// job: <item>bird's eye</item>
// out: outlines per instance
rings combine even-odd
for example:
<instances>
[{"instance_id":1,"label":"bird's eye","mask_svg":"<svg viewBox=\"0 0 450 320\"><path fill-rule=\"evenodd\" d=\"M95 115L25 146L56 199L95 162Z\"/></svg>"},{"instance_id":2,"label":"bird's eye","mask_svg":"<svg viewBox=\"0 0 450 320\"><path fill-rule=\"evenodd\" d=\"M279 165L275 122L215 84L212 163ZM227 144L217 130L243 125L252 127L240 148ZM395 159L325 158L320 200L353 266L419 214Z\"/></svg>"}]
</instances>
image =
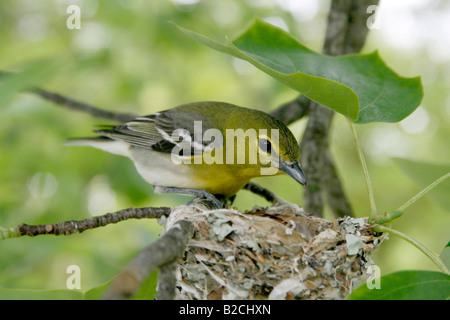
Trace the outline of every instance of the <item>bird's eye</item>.
<instances>
[{"instance_id":1,"label":"bird's eye","mask_svg":"<svg viewBox=\"0 0 450 320\"><path fill-rule=\"evenodd\" d=\"M266 139L259 139L259 146L260 150L261 150L266 153L271 153L271 143Z\"/></svg>"}]
</instances>

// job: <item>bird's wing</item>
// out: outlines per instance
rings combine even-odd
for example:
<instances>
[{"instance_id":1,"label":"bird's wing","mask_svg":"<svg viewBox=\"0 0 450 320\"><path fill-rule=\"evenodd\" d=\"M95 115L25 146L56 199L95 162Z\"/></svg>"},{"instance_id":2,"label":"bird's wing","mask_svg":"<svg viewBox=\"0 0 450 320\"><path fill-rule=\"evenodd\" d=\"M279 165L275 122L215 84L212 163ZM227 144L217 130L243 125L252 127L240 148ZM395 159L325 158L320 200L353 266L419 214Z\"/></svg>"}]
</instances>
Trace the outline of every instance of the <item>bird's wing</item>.
<instances>
[{"instance_id":1,"label":"bird's wing","mask_svg":"<svg viewBox=\"0 0 450 320\"><path fill-rule=\"evenodd\" d=\"M194 136L194 119L188 119L180 117L177 113L164 111L146 116L136 118L119 126L94 131L101 136L116 140L123 141L131 145L145 148L149 148L155 151L167 153L171 153L174 147L183 143L182 147L186 147L186 143L190 143L191 150L191 154L196 154L202 151L205 146L203 143L196 143Z\"/></svg>"}]
</instances>

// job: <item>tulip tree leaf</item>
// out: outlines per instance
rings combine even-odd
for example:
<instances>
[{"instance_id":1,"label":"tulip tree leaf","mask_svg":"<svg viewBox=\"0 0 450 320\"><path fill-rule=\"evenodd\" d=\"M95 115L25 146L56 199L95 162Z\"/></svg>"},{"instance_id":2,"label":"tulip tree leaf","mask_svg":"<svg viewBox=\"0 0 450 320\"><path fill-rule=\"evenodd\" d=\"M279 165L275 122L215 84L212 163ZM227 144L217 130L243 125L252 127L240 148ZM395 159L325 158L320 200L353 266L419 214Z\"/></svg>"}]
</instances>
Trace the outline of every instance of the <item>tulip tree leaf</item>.
<instances>
[{"instance_id":1,"label":"tulip tree leaf","mask_svg":"<svg viewBox=\"0 0 450 320\"><path fill-rule=\"evenodd\" d=\"M375 288L369 289L365 282L362 284L346 297L347 300L445 300L450 298L450 276L442 272L428 271L409 270L396 272L383 276L379 279L380 285L379 289Z\"/></svg>"},{"instance_id":2,"label":"tulip tree leaf","mask_svg":"<svg viewBox=\"0 0 450 320\"><path fill-rule=\"evenodd\" d=\"M182 32L197 41L216 50L247 61L281 82L311 99L329 108L342 114L354 122L360 123L377 122L397 122L403 119L413 112L419 105L423 96L423 90L419 76L415 78L402 78L394 72L383 62L378 53L345 55L336 57L317 53L305 47L285 31L265 22L256 20L240 37L223 44L195 32L179 27Z\"/></svg>"},{"instance_id":3,"label":"tulip tree leaf","mask_svg":"<svg viewBox=\"0 0 450 320\"><path fill-rule=\"evenodd\" d=\"M449 241L442 251L439 257L443 262L447 269L450 269L450 241Z\"/></svg>"},{"instance_id":4,"label":"tulip tree leaf","mask_svg":"<svg viewBox=\"0 0 450 320\"><path fill-rule=\"evenodd\" d=\"M83 299L86 300L100 300L108 288L110 286L113 279L111 279L111 280L107 282L92 288L87 291L83 294Z\"/></svg>"},{"instance_id":5,"label":"tulip tree leaf","mask_svg":"<svg viewBox=\"0 0 450 320\"><path fill-rule=\"evenodd\" d=\"M134 300L151 300L155 299L157 291L158 274L158 270L156 268L147 278L142 284L139 290L133 297Z\"/></svg>"},{"instance_id":6,"label":"tulip tree leaf","mask_svg":"<svg viewBox=\"0 0 450 320\"><path fill-rule=\"evenodd\" d=\"M158 276L158 271L157 269L152 272L142 284L138 291L132 298L134 300L153 300L156 295L156 291ZM111 285L115 278L112 278L107 282L100 285L92 288L84 293L83 298L85 300L99 300L103 297L107 290Z\"/></svg>"}]
</instances>

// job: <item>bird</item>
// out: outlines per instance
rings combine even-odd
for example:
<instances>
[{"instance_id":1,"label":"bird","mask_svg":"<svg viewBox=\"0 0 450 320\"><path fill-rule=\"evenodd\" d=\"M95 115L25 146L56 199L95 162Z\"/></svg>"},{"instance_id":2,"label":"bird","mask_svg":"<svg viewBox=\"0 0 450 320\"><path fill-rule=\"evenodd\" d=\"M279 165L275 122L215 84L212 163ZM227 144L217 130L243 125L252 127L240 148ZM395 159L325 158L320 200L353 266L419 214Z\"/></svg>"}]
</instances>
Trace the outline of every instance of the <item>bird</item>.
<instances>
[{"instance_id":1,"label":"bird","mask_svg":"<svg viewBox=\"0 0 450 320\"><path fill-rule=\"evenodd\" d=\"M127 157L131 159L142 178L153 186L156 193L176 193L208 199L220 208L223 204L219 199L231 199L253 178L262 176L287 174L300 184L306 185L306 178L299 164L300 147L293 134L284 123L265 112L259 110L241 107L229 103L212 101L201 101L185 104L145 116L137 117L117 126L109 125L93 131L98 135L94 137L70 139L67 144L74 146L90 146L110 153Z\"/></svg>"}]
</instances>

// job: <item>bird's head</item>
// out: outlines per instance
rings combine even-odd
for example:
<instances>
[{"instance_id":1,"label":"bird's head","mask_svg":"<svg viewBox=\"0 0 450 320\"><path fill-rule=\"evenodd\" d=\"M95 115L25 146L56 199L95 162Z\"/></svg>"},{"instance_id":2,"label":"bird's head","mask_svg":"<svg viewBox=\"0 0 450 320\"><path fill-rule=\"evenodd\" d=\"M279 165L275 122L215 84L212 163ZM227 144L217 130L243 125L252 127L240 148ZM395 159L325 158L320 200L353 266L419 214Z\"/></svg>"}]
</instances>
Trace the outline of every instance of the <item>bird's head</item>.
<instances>
[{"instance_id":1,"label":"bird's head","mask_svg":"<svg viewBox=\"0 0 450 320\"><path fill-rule=\"evenodd\" d=\"M268 175L286 173L302 185L306 185L306 178L299 164L299 160L300 150L299 145L293 134L284 123L266 113L260 111L252 110L251 114L247 114L246 116L239 119L235 119L236 126L246 131L240 133L249 138L248 144L251 147L245 150L251 154L252 147L257 150L258 158L258 166L262 168L261 175ZM252 129L256 134L256 140L249 137Z\"/></svg>"}]
</instances>

